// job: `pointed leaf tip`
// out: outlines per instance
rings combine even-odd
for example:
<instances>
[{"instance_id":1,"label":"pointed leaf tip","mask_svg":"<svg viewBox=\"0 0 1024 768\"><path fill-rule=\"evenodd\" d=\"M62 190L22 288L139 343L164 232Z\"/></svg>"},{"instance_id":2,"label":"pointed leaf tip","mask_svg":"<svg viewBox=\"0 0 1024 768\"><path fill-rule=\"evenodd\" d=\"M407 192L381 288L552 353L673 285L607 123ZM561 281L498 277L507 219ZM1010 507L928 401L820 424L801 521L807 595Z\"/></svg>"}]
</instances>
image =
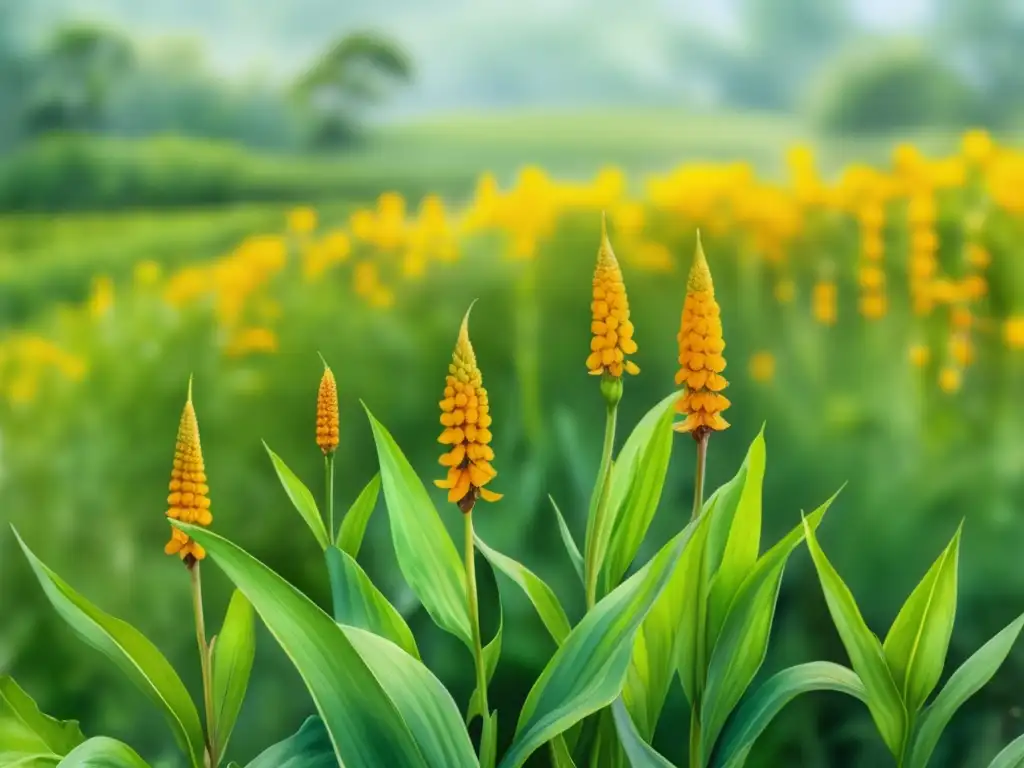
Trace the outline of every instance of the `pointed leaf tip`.
<instances>
[{"instance_id":1,"label":"pointed leaf tip","mask_svg":"<svg viewBox=\"0 0 1024 768\"><path fill-rule=\"evenodd\" d=\"M187 401L189 404L192 400L193 382L193 375L194 374L190 373L188 382L187 397Z\"/></svg>"},{"instance_id":2,"label":"pointed leaf tip","mask_svg":"<svg viewBox=\"0 0 1024 768\"><path fill-rule=\"evenodd\" d=\"M330 367L327 362L323 354L318 349L317 354L322 362L325 370L330 370Z\"/></svg>"}]
</instances>

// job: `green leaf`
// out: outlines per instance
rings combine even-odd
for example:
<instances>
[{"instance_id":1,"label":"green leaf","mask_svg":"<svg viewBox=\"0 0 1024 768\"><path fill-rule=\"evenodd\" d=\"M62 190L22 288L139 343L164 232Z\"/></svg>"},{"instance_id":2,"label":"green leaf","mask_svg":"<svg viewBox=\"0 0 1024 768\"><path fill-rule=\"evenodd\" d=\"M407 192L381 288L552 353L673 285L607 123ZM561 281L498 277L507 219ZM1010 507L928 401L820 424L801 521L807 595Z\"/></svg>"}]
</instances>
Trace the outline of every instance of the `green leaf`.
<instances>
[{"instance_id":1,"label":"green leaf","mask_svg":"<svg viewBox=\"0 0 1024 768\"><path fill-rule=\"evenodd\" d=\"M337 768L338 763L330 737L320 717L313 716L306 719L299 730L288 738L271 746L249 763L247 768Z\"/></svg>"},{"instance_id":2,"label":"green leaf","mask_svg":"<svg viewBox=\"0 0 1024 768\"><path fill-rule=\"evenodd\" d=\"M350 554L331 545L325 553L331 588L335 621L343 625L361 628L392 641L413 657L420 658L414 637L403 617L376 587L362 568Z\"/></svg>"},{"instance_id":3,"label":"green leaf","mask_svg":"<svg viewBox=\"0 0 1024 768\"><path fill-rule=\"evenodd\" d=\"M881 643L865 624L854 598L819 546L812 527L804 521L808 546L819 577L831 616L849 656L854 670L862 680L867 693L867 705L882 738L895 757L901 753L907 725L907 715L898 690L889 670Z\"/></svg>"},{"instance_id":4,"label":"green leaf","mask_svg":"<svg viewBox=\"0 0 1024 768\"><path fill-rule=\"evenodd\" d=\"M762 515L762 492L766 461L766 448L763 427L749 447L745 460L737 477L743 479L725 490L720 500L719 514L722 520L729 519L728 534L718 563L716 549L711 553L706 573L711 581L707 620L708 647L713 649L727 613L738 590L758 558Z\"/></svg>"},{"instance_id":5,"label":"green leaf","mask_svg":"<svg viewBox=\"0 0 1024 768\"><path fill-rule=\"evenodd\" d=\"M640 570L598 603L571 632L555 653L532 688L521 711L514 741L501 764L502 768L519 768L536 749L586 716L607 706L619 695L626 677L635 636L644 618L668 582L674 568L697 526L691 523Z\"/></svg>"},{"instance_id":6,"label":"green leaf","mask_svg":"<svg viewBox=\"0 0 1024 768\"><path fill-rule=\"evenodd\" d=\"M51 604L81 639L107 657L155 704L163 711L178 744L195 768L202 768L205 748L202 726L196 709L184 685L168 661L150 641L131 625L102 611L74 590L55 573L39 560L15 531L16 537Z\"/></svg>"},{"instance_id":7,"label":"green leaf","mask_svg":"<svg viewBox=\"0 0 1024 768\"><path fill-rule=\"evenodd\" d=\"M217 754L223 755L238 717L246 692L255 655L255 633L253 609L243 594L236 589L232 596L221 631L214 642L212 665L213 695L216 727Z\"/></svg>"},{"instance_id":8,"label":"green leaf","mask_svg":"<svg viewBox=\"0 0 1024 768\"><path fill-rule=\"evenodd\" d=\"M375 768L382 765L448 767L475 766L476 762L469 739L454 702L434 676L422 664L389 641L359 629L339 625L297 589L236 545L207 529L174 521L176 525L205 547L213 561L241 589L303 678L330 736L339 762L349 768Z\"/></svg>"},{"instance_id":9,"label":"green leaf","mask_svg":"<svg viewBox=\"0 0 1024 768\"><path fill-rule=\"evenodd\" d=\"M674 766L641 737L627 710L623 700L619 698L613 703L611 708L620 742L632 768L674 768Z\"/></svg>"},{"instance_id":10,"label":"green leaf","mask_svg":"<svg viewBox=\"0 0 1024 768\"><path fill-rule=\"evenodd\" d=\"M580 580L581 584L585 584L584 565L583 557L578 548L570 530L558 506L553 497L549 495L549 500L556 515L562 540L568 554L571 562Z\"/></svg>"},{"instance_id":11,"label":"green leaf","mask_svg":"<svg viewBox=\"0 0 1024 768\"><path fill-rule=\"evenodd\" d=\"M549 586L539 577L527 568L513 559L491 548L477 535L475 539L476 547L494 568L504 574L521 588L533 605L552 638L560 645L570 633L570 623L557 597Z\"/></svg>"},{"instance_id":12,"label":"green leaf","mask_svg":"<svg viewBox=\"0 0 1024 768\"><path fill-rule=\"evenodd\" d=\"M915 713L922 707L940 679L952 633L956 610L958 553L962 526L957 529L952 540L932 566L904 604L886 637L883 647L890 670L901 692L909 712Z\"/></svg>"},{"instance_id":13,"label":"green leaf","mask_svg":"<svg viewBox=\"0 0 1024 768\"><path fill-rule=\"evenodd\" d=\"M649 631L645 630L649 648L656 632L661 645L665 647L674 639L677 652L676 661L682 686L689 702L694 703L698 691L703 685L706 670L697 666L697 640L700 632L702 607L706 605L708 587L704 576L706 559L717 517L719 495L715 494L705 504L699 518L701 525L692 545L685 552L670 586L665 592L649 618L658 624ZM652 679L666 680L662 661L656 677L652 675ZM662 703L667 692L667 685L660 697ZM637 712L630 708L631 713L636 720ZM627 706L631 702L627 696Z\"/></svg>"},{"instance_id":14,"label":"green leaf","mask_svg":"<svg viewBox=\"0 0 1024 768\"><path fill-rule=\"evenodd\" d=\"M1024 625L1023 614L986 643L955 671L933 702L924 710L913 738L908 768L925 768L929 761L943 731L958 709L990 680L1005 660Z\"/></svg>"},{"instance_id":15,"label":"green leaf","mask_svg":"<svg viewBox=\"0 0 1024 768\"><path fill-rule=\"evenodd\" d=\"M555 736L549 743L552 763L553 768L577 768L563 735Z\"/></svg>"},{"instance_id":16,"label":"green leaf","mask_svg":"<svg viewBox=\"0 0 1024 768\"><path fill-rule=\"evenodd\" d=\"M781 581L788 558L804 538L804 521L758 560L738 590L726 618L717 642L711 653L701 713L702 745L709 754L727 719L755 677L766 656ZM816 529L835 497L833 496L806 518L806 526Z\"/></svg>"},{"instance_id":17,"label":"green leaf","mask_svg":"<svg viewBox=\"0 0 1024 768\"><path fill-rule=\"evenodd\" d=\"M481 740L480 760L479 761L480 768L494 768L496 763L497 743L497 711L494 711L485 719L482 731Z\"/></svg>"},{"instance_id":18,"label":"green leaf","mask_svg":"<svg viewBox=\"0 0 1024 768\"><path fill-rule=\"evenodd\" d=\"M0 765L13 754L26 755L46 754L60 757L65 755L85 740L77 721L61 721L43 714L34 701L9 675L2 675L0 679Z\"/></svg>"},{"instance_id":19,"label":"green leaf","mask_svg":"<svg viewBox=\"0 0 1024 768\"><path fill-rule=\"evenodd\" d=\"M322 549L326 549L330 542L322 517L313 495L303 482L299 479L278 455L264 442L264 446L272 462L279 479L286 493L294 506L306 522Z\"/></svg>"},{"instance_id":20,"label":"green leaf","mask_svg":"<svg viewBox=\"0 0 1024 768\"><path fill-rule=\"evenodd\" d=\"M483 647L482 652L484 662L486 681L489 684L493 678L501 652L503 636L503 609L499 616L499 626L493 639ZM474 688L467 710L466 719L467 726L475 716L483 714L481 703L481 693L479 688Z\"/></svg>"},{"instance_id":21,"label":"green leaf","mask_svg":"<svg viewBox=\"0 0 1024 768\"><path fill-rule=\"evenodd\" d=\"M759 736L779 712L795 697L805 693L822 690L837 691L866 702L867 694L861 681L852 670L834 663L821 661L806 663L783 670L766 681L747 697L729 721L716 746L710 764L711 768L741 768L750 750Z\"/></svg>"},{"instance_id":22,"label":"green leaf","mask_svg":"<svg viewBox=\"0 0 1024 768\"><path fill-rule=\"evenodd\" d=\"M473 645L468 607L466 580L461 558L427 492L404 455L390 434L367 409L376 444L381 470L382 485L390 518L392 537L400 569L405 579L437 625L462 640L471 649Z\"/></svg>"},{"instance_id":23,"label":"green leaf","mask_svg":"<svg viewBox=\"0 0 1024 768\"><path fill-rule=\"evenodd\" d=\"M78 746L59 763L59 768L149 768L148 764L129 746L116 740L106 737L93 737Z\"/></svg>"},{"instance_id":24,"label":"green leaf","mask_svg":"<svg viewBox=\"0 0 1024 768\"><path fill-rule=\"evenodd\" d=\"M611 531L602 563L602 595L618 585L637 553L652 521L660 499L670 459L674 434L671 427L680 393L675 391L656 405L644 415L627 440L613 465L609 503L609 514Z\"/></svg>"},{"instance_id":25,"label":"green leaf","mask_svg":"<svg viewBox=\"0 0 1024 768\"><path fill-rule=\"evenodd\" d=\"M691 653L683 650L683 645L692 644L694 637L691 622L696 622L696 605L701 559L709 528L709 517L706 512L699 519L698 525L674 570L668 584L649 612L636 636L630 667L622 695L628 711L642 738L651 741L680 658L690 658ZM690 682L684 676L684 687Z\"/></svg>"},{"instance_id":26,"label":"green leaf","mask_svg":"<svg viewBox=\"0 0 1024 768\"><path fill-rule=\"evenodd\" d=\"M381 487L381 479L378 472L362 490L349 509L342 520L338 533L336 546L353 558L357 558L364 536L367 525L377 503Z\"/></svg>"},{"instance_id":27,"label":"green leaf","mask_svg":"<svg viewBox=\"0 0 1024 768\"><path fill-rule=\"evenodd\" d=\"M1017 738L1009 744L993 759L988 768L1024 768L1024 735Z\"/></svg>"}]
</instances>

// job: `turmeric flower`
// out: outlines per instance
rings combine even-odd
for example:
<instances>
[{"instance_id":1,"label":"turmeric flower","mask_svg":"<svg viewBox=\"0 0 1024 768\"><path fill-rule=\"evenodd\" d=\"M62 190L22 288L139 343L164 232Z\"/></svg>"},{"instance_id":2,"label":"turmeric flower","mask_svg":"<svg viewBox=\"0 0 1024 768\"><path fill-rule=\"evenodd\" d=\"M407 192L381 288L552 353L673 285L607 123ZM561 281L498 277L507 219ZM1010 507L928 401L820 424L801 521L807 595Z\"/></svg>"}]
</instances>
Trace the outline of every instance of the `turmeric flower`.
<instances>
[{"instance_id":1,"label":"turmeric flower","mask_svg":"<svg viewBox=\"0 0 1024 768\"><path fill-rule=\"evenodd\" d=\"M677 411L686 416L685 421L674 424L675 431L691 432L698 441L710 432L726 429L729 425L720 414L730 406L730 401L720 392L729 384L721 374L727 364L722 354L725 346L723 338L719 304L715 299L712 278L698 235L695 256L688 279L687 290L678 337L680 370L676 376L676 384L686 386L686 392L677 405Z\"/></svg>"},{"instance_id":2,"label":"turmeric flower","mask_svg":"<svg viewBox=\"0 0 1024 768\"><path fill-rule=\"evenodd\" d=\"M491 502L499 500L501 495L484 488L497 474L491 464L494 458L494 452L490 445L492 439L488 395L482 384L482 378L468 334L469 311L463 320L449 369L443 398L440 403L441 413L440 421L444 429L437 441L452 448L440 456L440 464L448 468L447 478L434 481L439 488L448 489L448 500L457 504L464 513L470 512L479 497Z\"/></svg>"},{"instance_id":3,"label":"turmeric flower","mask_svg":"<svg viewBox=\"0 0 1024 768\"><path fill-rule=\"evenodd\" d=\"M316 443L325 455L329 455L335 451L339 443L339 410L337 384L332 370L325 364L324 372L319 385L316 414Z\"/></svg>"},{"instance_id":4,"label":"turmeric flower","mask_svg":"<svg viewBox=\"0 0 1024 768\"><path fill-rule=\"evenodd\" d=\"M601 241L593 281L592 324L591 352L587 359L586 364L591 375L601 375L605 373L616 378L621 377L624 371L632 375L639 374L639 367L624 356L637 353L637 344L633 338L634 326L629 320L630 312L621 270L608 238L605 222L602 217Z\"/></svg>"},{"instance_id":5,"label":"turmeric flower","mask_svg":"<svg viewBox=\"0 0 1024 768\"><path fill-rule=\"evenodd\" d=\"M197 420L191 397L191 383L188 396L180 419L169 489L167 517L173 519L208 527L213 519L210 510L209 492L202 454ZM206 554L204 548L177 528L173 528L171 538L165 547L165 554L178 554L183 560L191 556L195 560L202 560Z\"/></svg>"}]
</instances>

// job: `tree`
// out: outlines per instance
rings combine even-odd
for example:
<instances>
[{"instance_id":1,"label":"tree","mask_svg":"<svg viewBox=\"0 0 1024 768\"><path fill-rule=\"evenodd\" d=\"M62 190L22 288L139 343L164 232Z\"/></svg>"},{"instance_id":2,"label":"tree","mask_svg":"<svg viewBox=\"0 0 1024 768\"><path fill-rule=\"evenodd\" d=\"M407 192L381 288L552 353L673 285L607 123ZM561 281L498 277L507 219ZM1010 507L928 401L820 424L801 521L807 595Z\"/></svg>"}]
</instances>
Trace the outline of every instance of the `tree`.
<instances>
[{"instance_id":1,"label":"tree","mask_svg":"<svg viewBox=\"0 0 1024 768\"><path fill-rule=\"evenodd\" d=\"M31 133L46 133L56 131L89 131L101 127L105 107L111 91L133 68L135 57L130 41L118 33L102 27L76 23L59 28L37 60L38 73L33 84L26 120Z\"/></svg>"},{"instance_id":2,"label":"tree","mask_svg":"<svg viewBox=\"0 0 1024 768\"><path fill-rule=\"evenodd\" d=\"M315 144L322 146L343 143L352 139L365 109L383 101L395 84L409 81L412 76L412 65L405 52L393 42L372 33L361 32L348 35L335 42L296 83L293 90L300 103L312 113L314 125L312 139Z\"/></svg>"}]
</instances>

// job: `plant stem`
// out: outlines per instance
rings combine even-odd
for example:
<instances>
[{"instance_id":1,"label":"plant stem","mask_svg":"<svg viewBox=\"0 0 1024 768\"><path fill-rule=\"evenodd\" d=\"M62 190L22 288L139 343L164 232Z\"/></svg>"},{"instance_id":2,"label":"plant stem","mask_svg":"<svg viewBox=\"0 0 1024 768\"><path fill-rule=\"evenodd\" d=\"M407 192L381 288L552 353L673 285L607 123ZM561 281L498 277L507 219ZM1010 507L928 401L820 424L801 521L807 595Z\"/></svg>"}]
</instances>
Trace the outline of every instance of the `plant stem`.
<instances>
[{"instance_id":1,"label":"plant stem","mask_svg":"<svg viewBox=\"0 0 1024 768\"><path fill-rule=\"evenodd\" d=\"M706 643L706 607L704 589L698 591L697 621L695 628L696 667L697 671L695 684L694 699L692 703L689 744L689 768L703 768L702 755L700 709L701 711L705 669ZM697 520L702 512L705 480L707 446L710 433L704 432L697 441L694 500L691 520ZM704 566L702 561L699 571L702 585L704 580Z\"/></svg>"},{"instance_id":2,"label":"plant stem","mask_svg":"<svg viewBox=\"0 0 1024 768\"><path fill-rule=\"evenodd\" d=\"M329 544L333 544L335 539L334 510L334 453L333 451L325 455L325 504L327 512L328 522L328 534Z\"/></svg>"},{"instance_id":3,"label":"plant stem","mask_svg":"<svg viewBox=\"0 0 1024 768\"><path fill-rule=\"evenodd\" d=\"M202 597L200 563L197 559L189 565L196 632L201 664L203 689L206 718L207 759L211 768L215 768L218 764L216 723L213 705L213 695L210 650L207 642Z\"/></svg>"},{"instance_id":4,"label":"plant stem","mask_svg":"<svg viewBox=\"0 0 1024 768\"><path fill-rule=\"evenodd\" d=\"M595 606L599 565L595 562L598 556L598 543L607 513L611 483L612 461L617 415L617 405L608 405L607 410L605 432L599 474L600 489L593 521L593 527L586 541L585 573L586 579L586 602L588 611Z\"/></svg>"},{"instance_id":5,"label":"plant stem","mask_svg":"<svg viewBox=\"0 0 1024 768\"><path fill-rule=\"evenodd\" d=\"M474 657L476 676L476 683L480 693L480 697L482 717L486 719L490 714L487 695L487 682L484 664L478 607L478 598L475 571L475 559L474 532L472 518L472 510L464 514L465 522L465 567L467 582L468 607L474 648Z\"/></svg>"}]
</instances>

